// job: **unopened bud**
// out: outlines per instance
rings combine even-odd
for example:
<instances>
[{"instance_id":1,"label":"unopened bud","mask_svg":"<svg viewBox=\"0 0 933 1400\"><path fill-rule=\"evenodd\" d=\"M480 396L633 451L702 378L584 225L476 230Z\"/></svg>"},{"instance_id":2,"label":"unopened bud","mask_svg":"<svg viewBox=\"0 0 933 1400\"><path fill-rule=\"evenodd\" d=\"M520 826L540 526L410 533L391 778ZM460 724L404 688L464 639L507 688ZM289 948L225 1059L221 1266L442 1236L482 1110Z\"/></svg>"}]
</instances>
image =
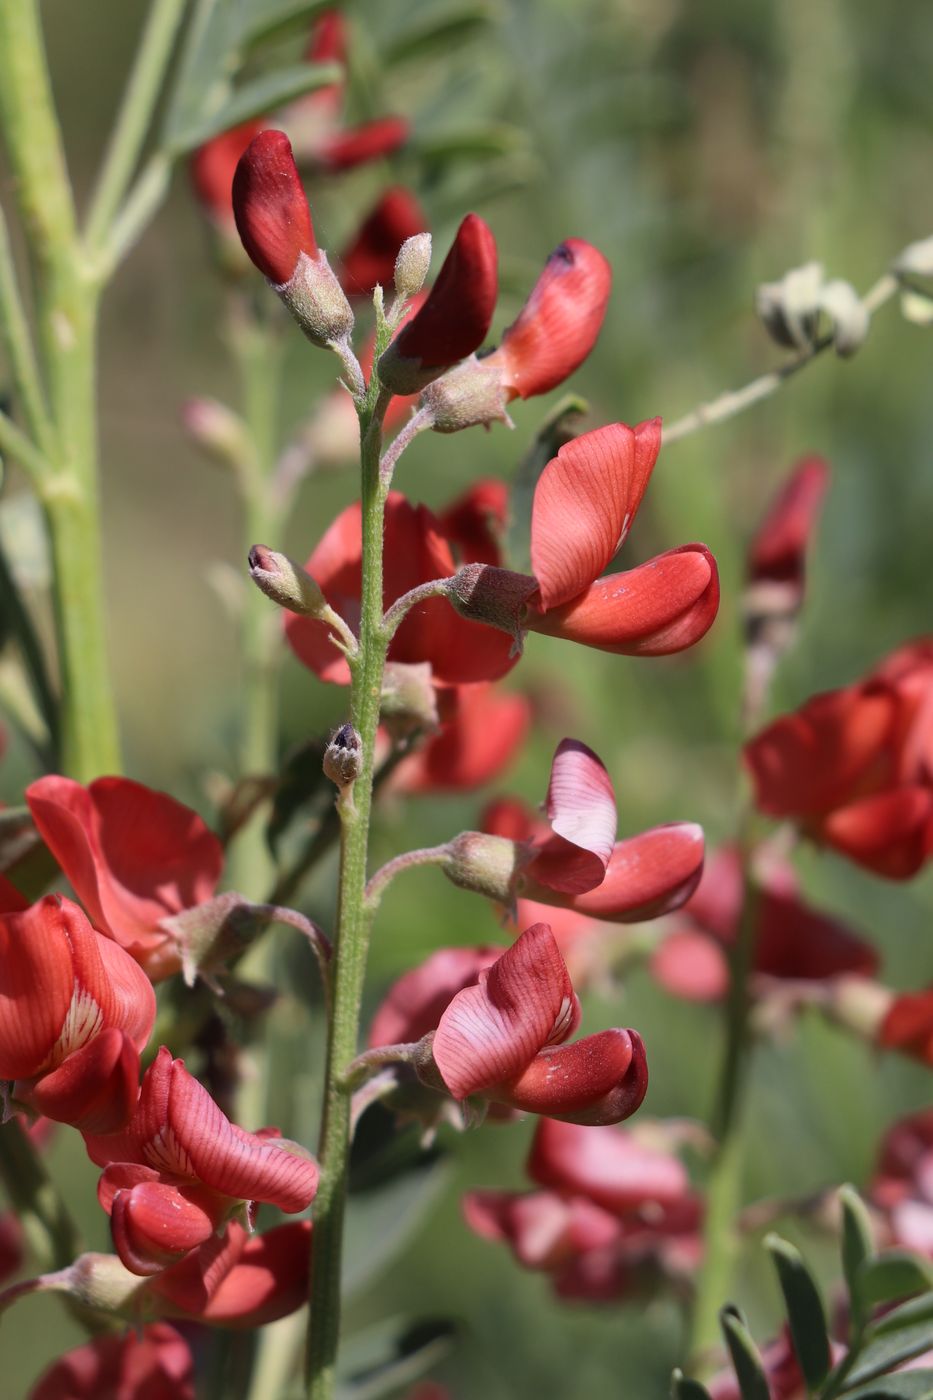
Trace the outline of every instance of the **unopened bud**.
<instances>
[{"instance_id":1,"label":"unopened bud","mask_svg":"<svg viewBox=\"0 0 933 1400\"><path fill-rule=\"evenodd\" d=\"M362 767L362 742L360 736L351 724L347 723L337 730L331 739L325 751L323 761L323 772L337 787L343 789L352 784L359 777Z\"/></svg>"},{"instance_id":2,"label":"unopened bud","mask_svg":"<svg viewBox=\"0 0 933 1400\"><path fill-rule=\"evenodd\" d=\"M394 271L394 285L399 298L406 300L416 295L422 288L430 266L432 243L431 235L425 231L406 239L401 245L396 259Z\"/></svg>"},{"instance_id":3,"label":"unopened bud","mask_svg":"<svg viewBox=\"0 0 933 1400\"><path fill-rule=\"evenodd\" d=\"M515 893L515 882L525 860L525 853L522 845L506 838L478 832L463 832L448 844L448 859L441 867L451 882L461 888L481 894L503 904L511 904Z\"/></svg>"},{"instance_id":4,"label":"unopened bud","mask_svg":"<svg viewBox=\"0 0 933 1400\"><path fill-rule=\"evenodd\" d=\"M812 347L816 340L819 314L819 295L823 280L823 266L816 261L791 270L778 282L762 284L756 292L756 306L758 314L772 338L780 345L801 351Z\"/></svg>"},{"instance_id":5,"label":"unopened bud","mask_svg":"<svg viewBox=\"0 0 933 1400\"><path fill-rule=\"evenodd\" d=\"M512 425L505 408L506 397L498 367L479 360L474 355L426 387L421 396L420 406L430 412L432 429L442 433L451 433L480 424L488 426L497 421Z\"/></svg>"},{"instance_id":6,"label":"unopened bud","mask_svg":"<svg viewBox=\"0 0 933 1400\"><path fill-rule=\"evenodd\" d=\"M189 399L185 404L182 413L184 427L200 448L211 457L223 464L238 467L246 455L248 435L242 419L227 406L214 399L197 397Z\"/></svg>"},{"instance_id":7,"label":"unopened bud","mask_svg":"<svg viewBox=\"0 0 933 1400\"><path fill-rule=\"evenodd\" d=\"M303 616L320 617L328 607L320 587L305 569L287 556L272 550L263 545L254 545L249 552L248 561L251 577L263 593L279 606Z\"/></svg>"},{"instance_id":8,"label":"unopened bud","mask_svg":"<svg viewBox=\"0 0 933 1400\"><path fill-rule=\"evenodd\" d=\"M273 284L275 289L310 341L323 349L347 341L354 326L353 311L336 275L328 264L326 252L319 250L314 256L301 252L291 278L283 284Z\"/></svg>"}]
</instances>

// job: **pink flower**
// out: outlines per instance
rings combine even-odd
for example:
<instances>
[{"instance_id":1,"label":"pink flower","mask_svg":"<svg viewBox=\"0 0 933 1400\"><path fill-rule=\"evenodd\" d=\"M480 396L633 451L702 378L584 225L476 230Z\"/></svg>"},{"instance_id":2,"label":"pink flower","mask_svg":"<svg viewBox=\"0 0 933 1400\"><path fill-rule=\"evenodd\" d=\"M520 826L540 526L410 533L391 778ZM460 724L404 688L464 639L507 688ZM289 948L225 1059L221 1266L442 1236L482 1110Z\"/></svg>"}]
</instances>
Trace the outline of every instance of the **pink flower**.
<instances>
[{"instance_id":1,"label":"pink flower","mask_svg":"<svg viewBox=\"0 0 933 1400\"><path fill-rule=\"evenodd\" d=\"M128 951L156 981L179 970L181 959L172 936L162 927L162 921L213 897L222 871L223 853L220 842L196 813L167 795L130 780L116 777L98 778L86 787L68 778L50 775L31 784L25 794L36 826L96 926Z\"/></svg>"},{"instance_id":2,"label":"pink flower","mask_svg":"<svg viewBox=\"0 0 933 1400\"><path fill-rule=\"evenodd\" d=\"M89 1156L104 1169L97 1192L102 1206L110 1214L114 1243L125 1266L134 1273L151 1275L203 1244L240 1208L251 1214L253 1203L267 1202L290 1214L307 1208L317 1190L318 1165L293 1144L284 1143L269 1133L251 1134L230 1123L207 1092L163 1046L143 1079L137 1110L124 1132L110 1137L85 1135Z\"/></svg>"},{"instance_id":3,"label":"pink flower","mask_svg":"<svg viewBox=\"0 0 933 1400\"><path fill-rule=\"evenodd\" d=\"M647 1089L647 1067L641 1038L633 1031L613 1028L568 1045L563 1044L579 1023L580 1009L565 965L548 926L541 924L530 927L489 967L480 972L478 981L455 994L443 1012L432 1037L424 1039L425 1057L417 1069L428 1084L445 1089L458 1101L477 1096L526 1112L542 1113L582 1123L618 1122L638 1109Z\"/></svg>"},{"instance_id":4,"label":"pink flower","mask_svg":"<svg viewBox=\"0 0 933 1400\"><path fill-rule=\"evenodd\" d=\"M130 1329L121 1336L106 1333L68 1352L46 1370L30 1393L29 1400L138 1400L195 1400L194 1363L188 1345L174 1328L165 1323L155 1322L139 1330Z\"/></svg>"},{"instance_id":5,"label":"pink flower","mask_svg":"<svg viewBox=\"0 0 933 1400\"><path fill-rule=\"evenodd\" d=\"M23 912L0 915L0 958L4 971L3 995L0 999L0 1079L12 1081L11 1103L88 1131L109 1132L123 1126L136 1103L140 1053L148 1039L155 1017L155 998L149 981L134 961L117 945L96 932L76 905L64 898L50 894Z\"/></svg>"}]
</instances>

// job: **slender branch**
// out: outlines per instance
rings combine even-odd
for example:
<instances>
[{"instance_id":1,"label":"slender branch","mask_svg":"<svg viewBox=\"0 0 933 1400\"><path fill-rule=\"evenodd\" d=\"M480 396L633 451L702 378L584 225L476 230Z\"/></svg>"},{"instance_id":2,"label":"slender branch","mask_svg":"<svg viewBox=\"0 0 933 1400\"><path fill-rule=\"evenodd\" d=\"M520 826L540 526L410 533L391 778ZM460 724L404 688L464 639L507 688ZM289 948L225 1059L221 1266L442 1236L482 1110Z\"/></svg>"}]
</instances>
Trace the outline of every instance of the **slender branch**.
<instances>
[{"instance_id":1,"label":"slender branch","mask_svg":"<svg viewBox=\"0 0 933 1400\"><path fill-rule=\"evenodd\" d=\"M342 1084L345 1089L353 1091L371 1078L386 1065L411 1063L422 1042L416 1041L374 1047L358 1055L347 1067L342 1079Z\"/></svg>"},{"instance_id":2,"label":"slender branch","mask_svg":"<svg viewBox=\"0 0 933 1400\"><path fill-rule=\"evenodd\" d=\"M51 427L31 334L18 286L5 216L0 206L0 329L8 355L16 392L32 438L49 450Z\"/></svg>"},{"instance_id":3,"label":"slender branch","mask_svg":"<svg viewBox=\"0 0 933 1400\"><path fill-rule=\"evenodd\" d=\"M94 249L104 242L137 165L169 63L177 32L188 0L153 0L149 12L112 135L92 198L86 222L85 239L88 249Z\"/></svg>"},{"instance_id":4,"label":"slender branch","mask_svg":"<svg viewBox=\"0 0 933 1400\"><path fill-rule=\"evenodd\" d=\"M384 891L397 875L406 870L422 866L444 864L449 857L450 851L448 844L435 847L422 848L409 851L394 858L381 867L372 877L366 886L364 897L368 907L374 911L378 906Z\"/></svg>"},{"instance_id":5,"label":"slender branch","mask_svg":"<svg viewBox=\"0 0 933 1400\"><path fill-rule=\"evenodd\" d=\"M15 459L29 474L37 482L49 471L49 463L43 454L27 436L12 421L6 414L0 411L0 452L4 452Z\"/></svg>"},{"instance_id":6,"label":"slender branch","mask_svg":"<svg viewBox=\"0 0 933 1400\"><path fill-rule=\"evenodd\" d=\"M100 282L105 283L135 245L166 195L171 178L172 164L168 156L158 151L148 161L135 181L119 211L114 216L106 242L102 246L95 267L96 274Z\"/></svg>"},{"instance_id":7,"label":"slender branch","mask_svg":"<svg viewBox=\"0 0 933 1400\"><path fill-rule=\"evenodd\" d=\"M434 597L447 596L450 588L450 578L442 578L424 583L398 598L387 611L383 619L383 629L386 641L390 641L407 614L415 606Z\"/></svg>"},{"instance_id":8,"label":"slender branch","mask_svg":"<svg viewBox=\"0 0 933 1400\"><path fill-rule=\"evenodd\" d=\"M778 368L756 378L738 390L727 391L665 427L663 431L664 444L675 442L704 427L726 421L772 395L789 379L803 369L833 344L833 336L824 336L811 347ZM870 317L894 296L899 288L898 278L886 272L862 298L862 304Z\"/></svg>"},{"instance_id":9,"label":"slender branch","mask_svg":"<svg viewBox=\"0 0 933 1400\"><path fill-rule=\"evenodd\" d=\"M41 644L10 568L5 550L0 545L0 598L18 645L23 664L28 675L36 705L44 723L52 751L50 755L52 769L56 767L60 736L58 702L49 677Z\"/></svg>"},{"instance_id":10,"label":"slender branch","mask_svg":"<svg viewBox=\"0 0 933 1400\"><path fill-rule=\"evenodd\" d=\"M416 410L385 450L380 463L380 477L386 488L391 482L395 467L402 454L410 444L421 432L431 428L433 421L432 412L424 407Z\"/></svg>"}]
</instances>

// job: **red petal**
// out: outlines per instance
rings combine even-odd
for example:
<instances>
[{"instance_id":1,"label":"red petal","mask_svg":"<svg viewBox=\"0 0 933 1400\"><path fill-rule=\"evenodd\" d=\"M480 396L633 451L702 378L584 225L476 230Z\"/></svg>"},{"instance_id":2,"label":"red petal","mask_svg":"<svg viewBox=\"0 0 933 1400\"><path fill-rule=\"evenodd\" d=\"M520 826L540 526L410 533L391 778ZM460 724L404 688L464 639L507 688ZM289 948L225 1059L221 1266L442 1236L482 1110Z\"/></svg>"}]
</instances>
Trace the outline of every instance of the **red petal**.
<instances>
[{"instance_id":1,"label":"red petal","mask_svg":"<svg viewBox=\"0 0 933 1400\"><path fill-rule=\"evenodd\" d=\"M409 238L427 230L427 220L415 196L406 188L398 186L386 191L360 226L354 239L339 258L341 284L349 295L370 294L377 283L387 287L392 284L396 258L401 245Z\"/></svg>"},{"instance_id":2,"label":"red petal","mask_svg":"<svg viewBox=\"0 0 933 1400\"><path fill-rule=\"evenodd\" d=\"M173 1328L163 1323L153 1323L139 1330L131 1330L122 1335L108 1333L68 1352L43 1373L28 1400L195 1400L194 1361L189 1346Z\"/></svg>"},{"instance_id":3,"label":"red petal","mask_svg":"<svg viewBox=\"0 0 933 1400\"><path fill-rule=\"evenodd\" d=\"M245 1226L233 1219L220 1235L215 1234L203 1244L153 1277L146 1290L147 1296L158 1300L158 1311L164 1315L201 1317L216 1292L241 1258L249 1236Z\"/></svg>"},{"instance_id":4,"label":"red petal","mask_svg":"<svg viewBox=\"0 0 933 1400\"><path fill-rule=\"evenodd\" d=\"M317 250L308 204L294 160L290 143L283 131L265 130L255 137L239 160L233 180L232 195L236 226L246 252L257 268L275 285L280 286L290 281L302 252L313 259Z\"/></svg>"},{"instance_id":5,"label":"red petal","mask_svg":"<svg viewBox=\"0 0 933 1400\"><path fill-rule=\"evenodd\" d=\"M501 774L513 759L525 740L531 723L531 705L523 695L497 693L492 686L480 685L456 687L449 692L455 698L453 715L444 722L439 732L409 758L404 760L396 771L393 788L407 792L441 792L468 791L484 785Z\"/></svg>"},{"instance_id":6,"label":"red petal","mask_svg":"<svg viewBox=\"0 0 933 1400\"><path fill-rule=\"evenodd\" d=\"M319 162L326 170L335 173L351 169L358 165L390 155L407 141L410 131L410 124L405 118L397 116L385 116L333 134L323 141L317 152ZM423 232L424 225L412 232Z\"/></svg>"},{"instance_id":7,"label":"red petal","mask_svg":"<svg viewBox=\"0 0 933 1400\"><path fill-rule=\"evenodd\" d=\"M456 547L460 563L486 563L494 567L501 565L501 543L508 522L508 488L504 482L494 479L484 479L475 483L438 517L440 527L446 538Z\"/></svg>"},{"instance_id":8,"label":"red petal","mask_svg":"<svg viewBox=\"0 0 933 1400\"><path fill-rule=\"evenodd\" d=\"M891 694L856 686L816 695L793 714L782 716L764 729L746 745L744 759L754 781L756 802L760 809L774 816L817 816L847 801L865 772L882 761L895 719L895 701Z\"/></svg>"},{"instance_id":9,"label":"red petal","mask_svg":"<svg viewBox=\"0 0 933 1400\"><path fill-rule=\"evenodd\" d=\"M598 579L580 596L565 605L543 613L530 610L525 624L530 630L553 635L616 654L643 655L664 655L687 649L703 637L713 623L719 606L719 582L715 561L704 545L686 545L657 557L632 570Z\"/></svg>"},{"instance_id":10,"label":"red petal","mask_svg":"<svg viewBox=\"0 0 933 1400\"><path fill-rule=\"evenodd\" d=\"M73 997L74 973L71 944L67 934L66 918L60 898L49 895L24 912L0 915L0 964L3 968L3 978L0 984L0 1078L13 1080L30 1078L41 1070L56 1045Z\"/></svg>"},{"instance_id":11,"label":"red petal","mask_svg":"<svg viewBox=\"0 0 933 1400\"><path fill-rule=\"evenodd\" d=\"M593 430L564 445L544 469L534 491L531 527L531 564L538 583L542 611L549 611L577 598L600 575L622 544L645 490L660 447L660 419L634 429L620 423Z\"/></svg>"},{"instance_id":12,"label":"red petal","mask_svg":"<svg viewBox=\"0 0 933 1400\"><path fill-rule=\"evenodd\" d=\"M904 787L860 799L831 813L821 824L820 835L831 845L874 873L893 879L909 879L919 871L933 853L933 791L924 787Z\"/></svg>"},{"instance_id":13,"label":"red petal","mask_svg":"<svg viewBox=\"0 0 933 1400\"><path fill-rule=\"evenodd\" d=\"M522 800L511 798L499 798L488 803L484 809L480 821L480 829L487 834L501 836L516 842L525 842L537 836L546 841L548 832L544 824L536 820L533 814Z\"/></svg>"},{"instance_id":14,"label":"red petal","mask_svg":"<svg viewBox=\"0 0 933 1400\"><path fill-rule=\"evenodd\" d=\"M885 1048L901 1050L933 1068L933 991L925 991L915 994L905 994L897 997L888 1011L878 1033L878 1043Z\"/></svg>"},{"instance_id":15,"label":"red petal","mask_svg":"<svg viewBox=\"0 0 933 1400\"><path fill-rule=\"evenodd\" d=\"M713 1002L725 996L730 983L729 966L723 950L713 938L704 933L687 929L679 929L669 934L652 954L650 962L651 973L657 981L670 995L690 1001Z\"/></svg>"},{"instance_id":16,"label":"red petal","mask_svg":"<svg viewBox=\"0 0 933 1400\"><path fill-rule=\"evenodd\" d=\"M451 1094L459 1100L511 1078L524 1069L543 1046L570 1035L579 1012L566 967L547 924L532 925L480 978L480 982L457 993L442 1016L433 1040L433 1058Z\"/></svg>"},{"instance_id":17,"label":"red petal","mask_svg":"<svg viewBox=\"0 0 933 1400\"><path fill-rule=\"evenodd\" d=\"M262 1326L296 1311L307 1299L312 1227L308 1220L283 1225L248 1240L238 1261L220 1284L201 1313L201 1320L216 1325L249 1328Z\"/></svg>"},{"instance_id":18,"label":"red petal","mask_svg":"<svg viewBox=\"0 0 933 1400\"><path fill-rule=\"evenodd\" d=\"M458 992L477 983L481 971L491 966L502 953L502 949L494 947L441 949L396 981L377 1011L373 1020L368 1041L370 1047L417 1041L436 1027L444 1011Z\"/></svg>"},{"instance_id":19,"label":"red petal","mask_svg":"<svg viewBox=\"0 0 933 1400\"><path fill-rule=\"evenodd\" d=\"M559 745L553 759L545 808L554 836L539 848L528 870L528 879L565 893L576 894L590 890L602 882L614 846L617 820L614 790L608 773L598 756L580 741L565 739Z\"/></svg>"},{"instance_id":20,"label":"red petal","mask_svg":"<svg viewBox=\"0 0 933 1400\"><path fill-rule=\"evenodd\" d=\"M116 1192L112 1200L111 1227L114 1244L122 1262L131 1272L143 1275L153 1274L211 1238L229 1207L229 1202L200 1186L171 1184L160 1182L142 1182L129 1190Z\"/></svg>"},{"instance_id":21,"label":"red petal","mask_svg":"<svg viewBox=\"0 0 933 1400\"><path fill-rule=\"evenodd\" d=\"M818 521L823 499L829 483L829 466L823 458L807 457L798 462L756 533L749 550L748 575L750 579L786 582L802 585L807 546Z\"/></svg>"},{"instance_id":22,"label":"red petal","mask_svg":"<svg viewBox=\"0 0 933 1400\"><path fill-rule=\"evenodd\" d=\"M228 130L199 147L191 159L190 170L195 191L207 214L219 224L233 226L232 183L238 162L250 143L264 129L261 121L253 120Z\"/></svg>"},{"instance_id":23,"label":"red petal","mask_svg":"<svg viewBox=\"0 0 933 1400\"><path fill-rule=\"evenodd\" d=\"M106 1134L116 1132L127 1124L136 1105L139 1089L139 1051L122 1030L106 1029L65 1059L59 1067L37 1081L30 1099L38 1111L54 1121L67 1123L92 1134Z\"/></svg>"},{"instance_id":24,"label":"red petal","mask_svg":"<svg viewBox=\"0 0 933 1400\"><path fill-rule=\"evenodd\" d=\"M811 908L795 896L769 891L762 893L754 965L756 973L792 980L820 980L848 973L871 977L877 972L879 959L875 950L843 925Z\"/></svg>"},{"instance_id":25,"label":"red petal","mask_svg":"<svg viewBox=\"0 0 933 1400\"><path fill-rule=\"evenodd\" d=\"M632 1031L613 1028L573 1043L541 1051L518 1078L497 1086L495 1096L515 1108L583 1124L608 1124L618 1122L634 1113L643 1100L647 1089L647 1065L640 1037Z\"/></svg>"},{"instance_id":26,"label":"red petal","mask_svg":"<svg viewBox=\"0 0 933 1400\"><path fill-rule=\"evenodd\" d=\"M695 891L703 870L704 841L702 828L692 823L676 823L655 828L614 845L602 884L588 892L558 899L548 887L528 879L522 890L522 896L545 903L556 903L592 918L621 922L637 922L657 917L679 907Z\"/></svg>"},{"instance_id":27,"label":"red petal","mask_svg":"<svg viewBox=\"0 0 933 1400\"><path fill-rule=\"evenodd\" d=\"M602 325L613 278L609 263L596 248L582 240L571 238L562 243L549 257L543 271L516 321L504 332L501 346L487 362L500 364L503 382L512 395L524 398L549 392L573 373L592 351Z\"/></svg>"},{"instance_id":28,"label":"red petal","mask_svg":"<svg viewBox=\"0 0 933 1400\"><path fill-rule=\"evenodd\" d=\"M109 1023L124 1032L140 1052L144 1049L152 1032L156 1011L156 1000L152 984L137 962L116 943L109 939L98 938L98 951L105 976L110 982L112 1005Z\"/></svg>"},{"instance_id":29,"label":"red petal","mask_svg":"<svg viewBox=\"0 0 933 1400\"><path fill-rule=\"evenodd\" d=\"M528 1174L540 1185L571 1195L582 1195L609 1211L620 1214L652 1202L668 1206L679 1202L691 1189L684 1165L674 1155L642 1146L628 1130L614 1131L542 1118L538 1124L528 1161Z\"/></svg>"},{"instance_id":30,"label":"red petal","mask_svg":"<svg viewBox=\"0 0 933 1400\"><path fill-rule=\"evenodd\" d=\"M526 1268L551 1270L574 1252L608 1247L618 1241L621 1232L619 1222L606 1212L584 1199L565 1199L552 1192L519 1192L481 1191L468 1192L462 1203L466 1223L480 1237L491 1240L503 1240L510 1244L518 1261Z\"/></svg>"},{"instance_id":31,"label":"red petal","mask_svg":"<svg viewBox=\"0 0 933 1400\"><path fill-rule=\"evenodd\" d=\"M435 368L454 364L478 349L485 339L494 313L498 289L496 244L492 232L481 218L471 213L464 218L431 291L418 313L404 325L393 342L392 353L399 358L414 361L422 368Z\"/></svg>"}]
</instances>

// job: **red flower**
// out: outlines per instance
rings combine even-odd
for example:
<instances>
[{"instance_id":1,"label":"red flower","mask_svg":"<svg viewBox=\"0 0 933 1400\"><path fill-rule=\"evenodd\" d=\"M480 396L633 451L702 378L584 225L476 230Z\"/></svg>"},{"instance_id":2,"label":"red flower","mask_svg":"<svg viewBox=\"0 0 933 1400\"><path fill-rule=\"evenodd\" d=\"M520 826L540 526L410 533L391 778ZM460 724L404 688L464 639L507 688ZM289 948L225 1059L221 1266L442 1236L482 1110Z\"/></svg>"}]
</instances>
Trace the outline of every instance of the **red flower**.
<instances>
[{"instance_id":1,"label":"red flower","mask_svg":"<svg viewBox=\"0 0 933 1400\"><path fill-rule=\"evenodd\" d=\"M492 965L480 973L478 982L459 991L446 1007L425 1050L430 1049L430 1063L420 1067L426 1081L445 1089L459 1101L476 1095L513 1108L588 1123L617 1122L636 1111L647 1090L647 1067L641 1038L632 1030L611 1029L568 1045L562 1044L578 1025L580 1010L563 960L548 926L540 923L525 931Z\"/></svg>"},{"instance_id":2,"label":"red flower","mask_svg":"<svg viewBox=\"0 0 933 1400\"><path fill-rule=\"evenodd\" d=\"M229 129L200 146L192 158L190 168L192 181L197 196L206 214L223 234L233 234L235 230L232 196L233 179L239 160L255 137L263 130L263 123L257 119Z\"/></svg>"},{"instance_id":3,"label":"red flower","mask_svg":"<svg viewBox=\"0 0 933 1400\"><path fill-rule=\"evenodd\" d=\"M897 1050L933 1068L933 989L894 995L877 1031L877 1043L887 1049Z\"/></svg>"},{"instance_id":4,"label":"red flower","mask_svg":"<svg viewBox=\"0 0 933 1400\"><path fill-rule=\"evenodd\" d=\"M136 1103L140 1052L147 1042L155 1017L155 999L150 983L134 961L114 943L94 931L76 904L50 894L24 912L0 915L0 959L4 972L4 993L0 1005L0 1079L12 1081L10 1096L13 1104L89 1131L108 1132L123 1126Z\"/></svg>"},{"instance_id":5,"label":"red flower","mask_svg":"<svg viewBox=\"0 0 933 1400\"><path fill-rule=\"evenodd\" d=\"M139 1330L131 1329L122 1335L104 1334L68 1352L46 1370L30 1393L29 1400L116 1400L195 1400L194 1363L188 1345L175 1329L158 1321Z\"/></svg>"},{"instance_id":6,"label":"red flower","mask_svg":"<svg viewBox=\"0 0 933 1400\"><path fill-rule=\"evenodd\" d=\"M412 610L396 632L389 650L389 660L406 663L430 662L436 683L461 684L498 678L514 665L508 638L490 629L453 616L444 598L429 599ZM399 493L389 493L385 511L384 603L386 607L418 584L454 574L455 562L435 516L424 506L414 507ZM306 567L321 587L329 604L354 628L358 623L361 585L361 513L359 503L345 509L331 525L307 561ZM298 658L324 681L348 685L350 677L346 662L330 641L327 625L291 614L285 618L286 639Z\"/></svg>"},{"instance_id":7,"label":"red flower","mask_svg":"<svg viewBox=\"0 0 933 1400\"><path fill-rule=\"evenodd\" d=\"M933 852L933 641L924 638L893 653L860 683L813 697L796 713L776 719L746 746L745 761L754 781L757 806L771 816L794 819L814 840L829 845L873 872L896 880L915 875Z\"/></svg>"},{"instance_id":8,"label":"red flower","mask_svg":"<svg viewBox=\"0 0 933 1400\"><path fill-rule=\"evenodd\" d=\"M253 139L237 164L232 190L234 217L243 246L256 267L276 286L283 286L291 281L302 253L311 260L317 257L317 248L308 204L286 135L282 131L264 130Z\"/></svg>"},{"instance_id":9,"label":"red flower","mask_svg":"<svg viewBox=\"0 0 933 1400\"><path fill-rule=\"evenodd\" d=\"M441 1016L455 995L465 988L475 984L481 972L492 965L502 953L502 948L486 946L440 949L423 963L406 973L395 983L377 1011L371 1026L368 1042L370 1048L420 1040L436 1027Z\"/></svg>"},{"instance_id":10,"label":"red flower","mask_svg":"<svg viewBox=\"0 0 933 1400\"><path fill-rule=\"evenodd\" d=\"M534 578L476 564L460 572L450 599L462 614L520 634L531 629L618 654L661 655L682 650L696 643L713 624L720 600L716 563L704 545L684 545L624 573L600 577L628 534L661 446L660 419L631 427L618 423L589 432L564 445L543 470L534 492L531 527L531 560Z\"/></svg>"},{"instance_id":11,"label":"red flower","mask_svg":"<svg viewBox=\"0 0 933 1400\"><path fill-rule=\"evenodd\" d=\"M757 585L766 584L783 585L791 590L797 606L803 591L807 549L818 520L824 496L829 484L829 466L823 458L813 456L803 458L797 463L758 529L749 549L747 569L749 583Z\"/></svg>"},{"instance_id":12,"label":"red flower","mask_svg":"<svg viewBox=\"0 0 933 1400\"><path fill-rule=\"evenodd\" d=\"M702 829L693 823L673 823L616 843L616 809L613 785L599 757L577 740L564 739L554 754L545 808L549 824L535 823L520 803L496 803L487 809L483 823L485 831L517 844L512 864L517 876L501 894L505 901L517 896L540 904L557 905L596 919L624 922L648 920L679 906L695 889L703 870L704 844ZM458 839L481 859L483 838L468 833ZM448 872L457 883L456 869Z\"/></svg>"},{"instance_id":13,"label":"red flower","mask_svg":"<svg viewBox=\"0 0 933 1400\"><path fill-rule=\"evenodd\" d=\"M432 288L420 309L405 322L379 361L378 369L382 382L395 393L410 393L428 383L445 369L473 353L484 342L494 313L498 288L496 243L491 231L479 216L469 213L463 221Z\"/></svg>"},{"instance_id":14,"label":"red flower","mask_svg":"<svg viewBox=\"0 0 933 1400\"><path fill-rule=\"evenodd\" d=\"M524 695L504 694L489 685L456 686L443 692L443 719L440 729L396 769L392 782L393 790L412 793L469 791L488 783L508 766L526 739L531 723L531 704Z\"/></svg>"},{"instance_id":15,"label":"red flower","mask_svg":"<svg viewBox=\"0 0 933 1400\"><path fill-rule=\"evenodd\" d=\"M143 1079L137 1110L123 1134L85 1137L91 1160L105 1168L97 1190L101 1204L110 1216L115 1246L125 1267L137 1274L153 1274L204 1243L245 1203L248 1215L256 1201L272 1204L289 1214L305 1209L315 1195L318 1178L317 1163L269 1134L251 1134L230 1123L206 1091L163 1046Z\"/></svg>"},{"instance_id":16,"label":"red flower","mask_svg":"<svg viewBox=\"0 0 933 1400\"><path fill-rule=\"evenodd\" d=\"M760 977L788 980L818 981L847 974L874 976L879 963L875 950L841 924L809 906L797 895L791 870L772 867L762 875L757 900L757 924L754 946L754 972ZM697 891L683 907L671 933L662 942L652 958L652 969L659 982L673 995L699 1001L716 1000L725 994L730 979L725 951L737 938L743 899L742 877L738 853L733 847L721 849L706 866Z\"/></svg>"},{"instance_id":17,"label":"red flower","mask_svg":"<svg viewBox=\"0 0 933 1400\"><path fill-rule=\"evenodd\" d=\"M306 1301L311 1242L311 1221L303 1220L279 1226L259 1235L251 1235L241 1223L232 1220L222 1235L213 1237L189 1255L153 1276L145 1287L146 1305L166 1317L197 1320L215 1326L247 1329L262 1326L295 1311Z\"/></svg>"},{"instance_id":18,"label":"red flower","mask_svg":"<svg viewBox=\"0 0 933 1400\"><path fill-rule=\"evenodd\" d=\"M323 138L313 155L323 169L332 173L338 173L389 155L406 143L410 132L410 124L407 119L399 116L384 116L331 134ZM425 231L420 228L413 232Z\"/></svg>"},{"instance_id":19,"label":"red flower","mask_svg":"<svg viewBox=\"0 0 933 1400\"><path fill-rule=\"evenodd\" d=\"M31 784L25 793L35 824L96 926L128 951L156 981L178 970L182 961L172 938L161 926L163 920L213 897L223 866L223 847L197 814L165 794L128 779L109 777L94 780L87 788L68 778L50 775Z\"/></svg>"},{"instance_id":20,"label":"red flower","mask_svg":"<svg viewBox=\"0 0 933 1400\"><path fill-rule=\"evenodd\" d=\"M925 1110L899 1120L889 1129L883 1140L877 1168L869 1192L869 1199L884 1215L891 1243L933 1257L933 1110Z\"/></svg>"},{"instance_id":21,"label":"red flower","mask_svg":"<svg viewBox=\"0 0 933 1400\"><path fill-rule=\"evenodd\" d=\"M566 239L549 257L543 271L516 321L505 330L500 347L484 361L485 367L495 366L499 373L506 400L547 393L570 376L590 354L601 328L613 279L609 263L595 247L577 238Z\"/></svg>"},{"instance_id":22,"label":"red flower","mask_svg":"<svg viewBox=\"0 0 933 1400\"><path fill-rule=\"evenodd\" d=\"M377 283L386 286L392 284L396 258L401 246L408 238L427 231L428 225L423 211L412 193L403 187L392 187L383 194L361 225L353 240L340 256L341 282L348 295L370 294Z\"/></svg>"},{"instance_id":23,"label":"red flower","mask_svg":"<svg viewBox=\"0 0 933 1400\"><path fill-rule=\"evenodd\" d=\"M501 562L503 541L508 521L508 490L504 482L493 478L478 480L440 514L438 518L442 530L462 562L476 562L497 565Z\"/></svg>"}]
</instances>

